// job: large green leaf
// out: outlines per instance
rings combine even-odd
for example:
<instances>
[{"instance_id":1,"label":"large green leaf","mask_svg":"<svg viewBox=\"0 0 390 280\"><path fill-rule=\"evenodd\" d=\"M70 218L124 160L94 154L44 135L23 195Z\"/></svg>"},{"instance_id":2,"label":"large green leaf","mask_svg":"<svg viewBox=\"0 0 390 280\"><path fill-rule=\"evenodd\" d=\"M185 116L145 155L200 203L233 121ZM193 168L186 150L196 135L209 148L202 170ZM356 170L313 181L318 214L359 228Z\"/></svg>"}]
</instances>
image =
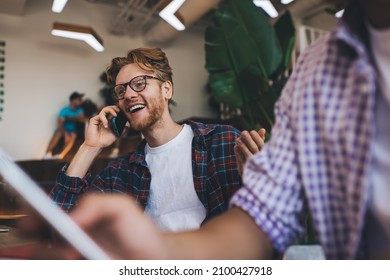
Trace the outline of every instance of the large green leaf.
<instances>
[{"instance_id":1,"label":"large green leaf","mask_svg":"<svg viewBox=\"0 0 390 280\"><path fill-rule=\"evenodd\" d=\"M245 105L246 95L251 94L246 88L238 84L238 79L246 69L258 69L258 67L253 67L257 62L256 48L248 37L244 30L225 10L221 10L217 14L218 21L223 23L224 28L220 27L209 27L206 31L205 35L206 41L205 47L206 53L206 69L211 73L210 86L214 94L215 100L226 103L231 108L238 108Z\"/></svg>"},{"instance_id":2,"label":"large green leaf","mask_svg":"<svg viewBox=\"0 0 390 280\"><path fill-rule=\"evenodd\" d=\"M273 109L275 101L278 95L270 85L275 83L270 81L270 77L285 68L291 55L294 35L284 39L285 33L275 31L274 27L269 23L269 19L264 12L253 4L252 0L225 0L219 6L214 15L214 25L206 29L205 38L206 68L210 74L209 83L215 101L224 103L231 108L241 108L243 115L243 121L246 129L258 128L259 121L269 127L273 120ZM289 29L287 33L291 34L292 19L286 17L279 23L281 28L286 25ZM278 87L283 82L278 75Z\"/></svg>"},{"instance_id":3,"label":"large green leaf","mask_svg":"<svg viewBox=\"0 0 390 280\"><path fill-rule=\"evenodd\" d=\"M256 48L248 37L241 25L238 25L236 21L222 12L218 12L217 16L223 23L221 27L209 27L206 31L205 36L206 42L205 46L206 50L206 69L210 72L220 71L228 68L233 70L238 75L251 64L255 64L257 60ZM227 29L223 27L224 26L232 26Z\"/></svg>"},{"instance_id":4,"label":"large green leaf","mask_svg":"<svg viewBox=\"0 0 390 280\"><path fill-rule=\"evenodd\" d=\"M259 8L254 5L252 0L226 0L226 3L229 5L230 9L234 14L239 24L244 28L249 40L256 46L257 55L260 63L264 69L267 75L269 75L275 71L279 66L282 60L282 52L275 31L270 23L268 18L262 9Z\"/></svg>"},{"instance_id":5,"label":"large green leaf","mask_svg":"<svg viewBox=\"0 0 390 280\"><path fill-rule=\"evenodd\" d=\"M232 62L230 61L230 57L227 51L224 34L222 29L218 27L211 26L206 29L205 36L206 42L205 46L206 62L205 68L211 73L227 70L232 68Z\"/></svg>"},{"instance_id":6,"label":"large green leaf","mask_svg":"<svg viewBox=\"0 0 390 280\"><path fill-rule=\"evenodd\" d=\"M294 25L293 20L289 11L287 11L278 19L274 26L282 51L283 55L283 61L279 70L279 71L283 71L288 68L292 53L294 48L295 42L295 35L296 31Z\"/></svg>"},{"instance_id":7,"label":"large green leaf","mask_svg":"<svg viewBox=\"0 0 390 280\"><path fill-rule=\"evenodd\" d=\"M219 102L224 103L233 108L239 108L243 106L242 94L236 94L240 92L239 84L238 85L235 73L232 71L223 71L225 72L214 73L210 75L209 80L209 84L213 93L214 99Z\"/></svg>"}]
</instances>

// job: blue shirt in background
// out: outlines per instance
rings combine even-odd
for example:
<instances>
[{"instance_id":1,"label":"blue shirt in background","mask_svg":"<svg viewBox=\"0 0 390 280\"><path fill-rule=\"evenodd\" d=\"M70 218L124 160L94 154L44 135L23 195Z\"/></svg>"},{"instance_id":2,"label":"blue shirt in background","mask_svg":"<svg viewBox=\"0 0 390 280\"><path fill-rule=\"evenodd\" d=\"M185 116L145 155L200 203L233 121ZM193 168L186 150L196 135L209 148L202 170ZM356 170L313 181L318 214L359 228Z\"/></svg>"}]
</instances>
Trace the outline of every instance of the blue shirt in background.
<instances>
[{"instance_id":1,"label":"blue shirt in background","mask_svg":"<svg viewBox=\"0 0 390 280\"><path fill-rule=\"evenodd\" d=\"M58 115L59 119L61 117L65 118L68 117L72 117L77 116L83 113L83 109L81 107L74 110L71 109L70 106L65 106L67 107L62 108ZM65 121L63 125L64 129L68 132L76 132L77 129L75 121Z\"/></svg>"}]
</instances>

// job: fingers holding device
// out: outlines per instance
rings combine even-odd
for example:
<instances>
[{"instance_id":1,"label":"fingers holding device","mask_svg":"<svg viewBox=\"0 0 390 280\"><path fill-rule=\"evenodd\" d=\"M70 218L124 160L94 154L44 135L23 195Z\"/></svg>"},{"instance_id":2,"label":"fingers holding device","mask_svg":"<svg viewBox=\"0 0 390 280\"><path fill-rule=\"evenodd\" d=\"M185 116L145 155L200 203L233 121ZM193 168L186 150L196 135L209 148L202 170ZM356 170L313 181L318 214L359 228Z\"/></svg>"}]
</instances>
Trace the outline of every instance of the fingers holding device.
<instances>
[{"instance_id":1,"label":"fingers holding device","mask_svg":"<svg viewBox=\"0 0 390 280\"><path fill-rule=\"evenodd\" d=\"M120 137L122 134L127 122L127 118L125 114L121 111L119 112L118 112L116 117L112 118L110 122L110 127L114 133L116 137Z\"/></svg>"}]
</instances>

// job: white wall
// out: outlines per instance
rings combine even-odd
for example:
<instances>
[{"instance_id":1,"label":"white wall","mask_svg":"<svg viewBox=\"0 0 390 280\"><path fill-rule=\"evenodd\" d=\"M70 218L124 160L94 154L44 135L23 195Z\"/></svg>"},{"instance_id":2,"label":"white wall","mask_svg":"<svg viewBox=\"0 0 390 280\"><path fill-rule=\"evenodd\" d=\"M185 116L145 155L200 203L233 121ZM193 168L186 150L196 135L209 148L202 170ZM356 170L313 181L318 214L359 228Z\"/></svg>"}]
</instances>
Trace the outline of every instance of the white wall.
<instances>
[{"instance_id":1,"label":"white wall","mask_svg":"<svg viewBox=\"0 0 390 280\"><path fill-rule=\"evenodd\" d=\"M56 115L61 107L67 105L69 94L76 90L85 94L100 106L103 102L98 92L103 85L98 78L113 57L126 55L127 50L145 45L141 38L131 38L127 36L117 36L109 34L108 29L117 11L111 6L94 4L78 0L69 1L62 14L51 13L51 0L41 0L28 2L25 13L22 17L0 14L0 40L6 40L6 47L4 111L0 123L0 147L7 151L15 160L40 159L56 126ZM181 33L171 46L164 48L170 60L174 73L174 98L178 105L173 108L173 118L179 120L193 116L211 117L215 116L208 105L208 97L205 90L208 75L204 67L204 45L203 33L187 31ZM83 42L52 36L50 31L54 21L91 26L103 38L106 50L99 54ZM89 12L85 13L87 7Z\"/></svg>"}]
</instances>

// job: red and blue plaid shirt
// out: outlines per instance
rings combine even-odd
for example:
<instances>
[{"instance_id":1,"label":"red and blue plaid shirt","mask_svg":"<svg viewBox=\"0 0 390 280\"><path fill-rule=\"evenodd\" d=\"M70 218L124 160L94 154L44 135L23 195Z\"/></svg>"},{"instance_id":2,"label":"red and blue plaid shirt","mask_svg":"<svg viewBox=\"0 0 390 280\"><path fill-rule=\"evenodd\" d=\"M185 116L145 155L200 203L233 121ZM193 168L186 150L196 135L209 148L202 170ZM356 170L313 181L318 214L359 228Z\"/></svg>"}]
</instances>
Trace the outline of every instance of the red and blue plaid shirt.
<instances>
[{"instance_id":1,"label":"red and blue plaid shirt","mask_svg":"<svg viewBox=\"0 0 390 280\"><path fill-rule=\"evenodd\" d=\"M236 158L233 149L236 138L240 136L240 132L231 126L221 125L209 125L190 121L188 122L194 133L192 144L192 165L194 185L197 194L207 211L206 220L225 211L228 207L229 200L233 194L241 185L241 177L239 176ZM94 191L112 193L120 193L132 196L145 209L149 195L151 180L151 175L145 160L145 149L146 141L144 140L138 146L136 151L112 161L94 180L89 172L84 178L70 177L65 174L66 164L57 177L57 182L50 194L51 198L65 211L71 210L81 195L89 191Z\"/></svg>"}]
</instances>

